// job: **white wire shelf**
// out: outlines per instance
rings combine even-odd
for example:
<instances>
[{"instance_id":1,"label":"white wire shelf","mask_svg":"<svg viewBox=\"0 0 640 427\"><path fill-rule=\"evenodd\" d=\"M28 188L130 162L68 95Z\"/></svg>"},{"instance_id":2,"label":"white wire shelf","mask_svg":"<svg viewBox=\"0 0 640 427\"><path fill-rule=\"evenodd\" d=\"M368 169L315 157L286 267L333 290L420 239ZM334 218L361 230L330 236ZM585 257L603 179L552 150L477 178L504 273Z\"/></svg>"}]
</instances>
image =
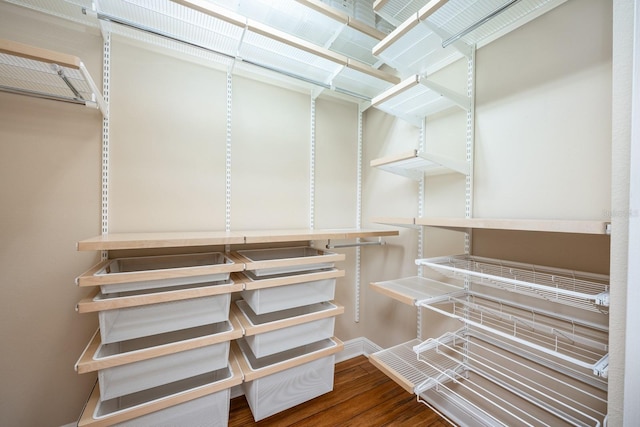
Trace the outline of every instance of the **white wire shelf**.
<instances>
[{"instance_id":1,"label":"white wire shelf","mask_svg":"<svg viewBox=\"0 0 640 427\"><path fill-rule=\"evenodd\" d=\"M489 0L485 1L465 0L433 0L414 13L410 13L408 18L384 39L374 47L373 54L381 58L388 64L405 74L414 74L431 73L470 53L470 47L474 45L481 47L565 2L567 0ZM399 8L404 3L399 0L390 0L385 3L390 10L392 6ZM378 11L385 19L393 21L392 17Z\"/></svg>"},{"instance_id":2,"label":"white wire shelf","mask_svg":"<svg viewBox=\"0 0 640 427\"><path fill-rule=\"evenodd\" d=\"M236 63L262 74L275 74L324 90L328 90L369 102L372 97L401 81L392 73L382 71L371 65L380 65L380 61L371 55L371 47L383 34L336 11L332 14L322 13L326 8L311 0L291 2L280 12L263 0L245 0L234 2L223 2L227 8L199 0L165 0L152 2L143 0L115 0L95 2L96 8L86 5L86 0L70 0L70 4L45 0L10 0L16 4L75 21L84 9L95 25L99 22L114 33L165 48L172 52L210 61L217 67L233 68ZM296 18L282 18L287 13L292 13ZM233 10L251 15L256 18L247 17ZM324 31L318 30L326 25Z\"/></svg>"},{"instance_id":3,"label":"white wire shelf","mask_svg":"<svg viewBox=\"0 0 640 427\"><path fill-rule=\"evenodd\" d=\"M451 304L451 309L442 309L427 301L419 301L417 305L458 320L466 325L522 346L533 352L549 355L570 365L592 371L595 376L608 377L608 327L601 325L584 322L568 317L503 300L469 292L463 297L449 297L447 303Z\"/></svg>"},{"instance_id":4,"label":"white wire shelf","mask_svg":"<svg viewBox=\"0 0 640 427\"><path fill-rule=\"evenodd\" d=\"M376 0L373 5L374 11L380 16L396 27L400 25L425 6L429 0Z\"/></svg>"},{"instance_id":5,"label":"white wire shelf","mask_svg":"<svg viewBox=\"0 0 640 427\"><path fill-rule=\"evenodd\" d=\"M98 89L85 66L78 57L7 40L0 39L0 90L7 92L83 105L101 110L102 114L106 114L106 106Z\"/></svg>"},{"instance_id":6,"label":"white wire shelf","mask_svg":"<svg viewBox=\"0 0 640 427\"><path fill-rule=\"evenodd\" d=\"M549 301L592 311L608 311L609 301L609 277L605 275L595 274L487 258L465 255L459 255L415 260L416 264L428 267L448 277L459 279L468 279L475 283L508 291L527 295Z\"/></svg>"},{"instance_id":7,"label":"white wire shelf","mask_svg":"<svg viewBox=\"0 0 640 427\"><path fill-rule=\"evenodd\" d=\"M601 426L606 415L607 402L606 391L578 383L548 370L546 366L533 364L489 343L467 335L460 331L454 333L448 333L438 338L427 340L413 347L417 357L424 365L423 372L430 374L429 378L416 385L415 390L419 400L430 406L434 404L448 409L447 414L451 419L461 425L510 426L516 425L579 426ZM443 400L450 405L441 405Z\"/></svg>"},{"instance_id":8,"label":"white wire shelf","mask_svg":"<svg viewBox=\"0 0 640 427\"><path fill-rule=\"evenodd\" d=\"M469 170L469 163L430 153L420 152L416 149L408 152L372 160L369 165L388 172L407 177L417 181L419 181L424 175L431 176L457 172L466 175Z\"/></svg>"},{"instance_id":9,"label":"white wire shelf","mask_svg":"<svg viewBox=\"0 0 640 427\"><path fill-rule=\"evenodd\" d=\"M372 106L390 114L401 118L418 127L422 126L423 119L428 116L456 106L466 110L470 110L471 102L469 97L455 92L445 87L435 83L420 75L414 75L378 95L372 99Z\"/></svg>"}]
</instances>

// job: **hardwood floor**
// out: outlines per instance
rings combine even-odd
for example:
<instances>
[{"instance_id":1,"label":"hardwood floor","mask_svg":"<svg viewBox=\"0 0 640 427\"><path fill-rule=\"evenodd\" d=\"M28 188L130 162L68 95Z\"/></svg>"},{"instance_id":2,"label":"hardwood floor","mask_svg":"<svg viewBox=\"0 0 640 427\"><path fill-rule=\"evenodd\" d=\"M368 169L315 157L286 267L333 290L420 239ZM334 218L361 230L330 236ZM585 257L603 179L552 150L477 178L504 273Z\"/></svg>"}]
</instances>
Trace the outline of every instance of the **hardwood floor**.
<instances>
[{"instance_id":1,"label":"hardwood floor","mask_svg":"<svg viewBox=\"0 0 640 427\"><path fill-rule=\"evenodd\" d=\"M337 364L335 370L334 391L255 423L244 395L231 400L229 427L265 426L293 426L316 427L357 426L368 427L399 426L451 427L449 423L424 405L417 402L415 396L406 392L370 363L366 357L360 356Z\"/></svg>"}]
</instances>

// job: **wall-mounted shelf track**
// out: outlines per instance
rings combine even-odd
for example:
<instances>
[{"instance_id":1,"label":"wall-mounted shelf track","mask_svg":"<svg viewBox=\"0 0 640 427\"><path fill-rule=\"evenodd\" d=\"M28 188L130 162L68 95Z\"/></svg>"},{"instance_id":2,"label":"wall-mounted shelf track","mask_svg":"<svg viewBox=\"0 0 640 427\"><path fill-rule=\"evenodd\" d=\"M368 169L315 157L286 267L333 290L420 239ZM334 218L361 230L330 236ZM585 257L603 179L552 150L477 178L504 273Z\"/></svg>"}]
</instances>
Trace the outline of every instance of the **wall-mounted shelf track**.
<instances>
[{"instance_id":1,"label":"wall-mounted shelf track","mask_svg":"<svg viewBox=\"0 0 640 427\"><path fill-rule=\"evenodd\" d=\"M430 176L457 172L466 175L469 170L468 162L458 161L450 158L430 153L419 152L418 150L413 150L408 152L372 160L369 165L388 172L407 177L417 181L423 178L425 175Z\"/></svg>"},{"instance_id":2,"label":"wall-mounted shelf track","mask_svg":"<svg viewBox=\"0 0 640 427\"><path fill-rule=\"evenodd\" d=\"M383 92L372 99L372 106L390 114L401 118L419 127L427 116L440 112L452 107L457 106L465 110L469 110L471 106L471 101L469 97L455 92L443 86L433 82L423 76L416 74Z\"/></svg>"},{"instance_id":3,"label":"wall-mounted shelf track","mask_svg":"<svg viewBox=\"0 0 640 427\"><path fill-rule=\"evenodd\" d=\"M396 0L378 2L377 13L391 22L398 21L394 16L404 17L403 11L412 11L402 23L373 49L373 54L381 58L388 64L405 74L431 73L471 52L470 47L474 45L480 47L488 43L561 4L567 0L496 0L479 2L472 0L432 0L414 13L415 1L412 8L403 8L405 2Z\"/></svg>"},{"instance_id":4,"label":"wall-mounted shelf track","mask_svg":"<svg viewBox=\"0 0 640 427\"><path fill-rule=\"evenodd\" d=\"M105 116L107 109L101 95L84 64L78 57L15 42L10 40L0 39L0 90L13 93L83 105L93 108L98 108Z\"/></svg>"}]
</instances>

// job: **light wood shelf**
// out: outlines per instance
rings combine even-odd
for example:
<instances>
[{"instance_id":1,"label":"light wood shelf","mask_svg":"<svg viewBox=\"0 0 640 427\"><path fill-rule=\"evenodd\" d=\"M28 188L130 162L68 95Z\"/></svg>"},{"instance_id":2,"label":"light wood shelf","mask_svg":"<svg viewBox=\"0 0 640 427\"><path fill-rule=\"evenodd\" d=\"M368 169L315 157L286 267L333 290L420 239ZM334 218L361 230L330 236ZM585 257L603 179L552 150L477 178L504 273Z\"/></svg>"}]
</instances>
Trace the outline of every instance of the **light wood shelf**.
<instances>
[{"instance_id":1,"label":"light wood shelf","mask_svg":"<svg viewBox=\"0 0 640 427\"><path fill-rule=\"evenodd\" d=\"M317 240L335 240L359 238L394 236L398 235L398 230L350 229L289 229L287 230L259 230L227 232L223 231L179 232L139 233L115 233L98 236L82 240L77 243L77 250L82 251L148 249L178 247L211 246L241 244L249 244L310 241Z\"/></svg>"},{"instance_id":2,"label":"light wood shelf","mask_svg":"<svg viewBox=\"0 0 640 427\"><path fill-rule=\"evenodd\" d=\"M464 232L468 229L485 229L563 233L606 235L610 234L610 222L595 220L561 220L527 219L457 218L425 218L403 217L380 217L371 219L372 223L408 227L417 227L424 226L441 228Z\"/></svg>"}]
</instances>

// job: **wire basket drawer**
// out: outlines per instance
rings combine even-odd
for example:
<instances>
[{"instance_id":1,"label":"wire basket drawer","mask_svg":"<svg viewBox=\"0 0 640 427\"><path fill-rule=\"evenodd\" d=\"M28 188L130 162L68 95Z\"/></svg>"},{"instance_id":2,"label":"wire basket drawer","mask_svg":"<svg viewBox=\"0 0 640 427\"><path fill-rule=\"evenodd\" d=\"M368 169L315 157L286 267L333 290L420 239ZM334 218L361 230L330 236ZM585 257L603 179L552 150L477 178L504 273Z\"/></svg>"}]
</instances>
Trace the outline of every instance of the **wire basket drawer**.
<instances>
[{"instance_id":1,"label":"wire basket drawer","mask_svg":"<svg viewBox=\"0 0 640 427\"><path fill-rule=\"evenodd\" d=\"M119 258L103 261L84 273L76 279L79 286L100 286L102 293L122 292L210 282L228 280L231 272L243 270L243 265L237 264L222 253L214 252L212 253L205 253L170 255L135 257Z\"/></svg>"},{"instance_id":2,"label":"wire basket drawer","mask_svg":"<svg viewBox=\"0 0 640 427\"><path fill-rule=\"evenodd\" d=\"M335 316L342 313L345 309L328 302L319 303L301 307L260 315L255 314L244 300L236 301L238 317L242 318L241 322L245 327L245 335L244 340L256 357L260 358L325 339L331 338L334 332Z\"/></svg>"},{"instance_id":3,"label":"wire basket drawer","mask_svg":"<svg viewBox=\"0 0 640 427\"><path fill-rule=\"evenodd\" d=\"M228 293L176 301L99 311L98 314L102 343L109 343L127 340L145 336L175 331L223 321L228 319L231 295Z\"/></svg>"},{"instance_id":4,"label":"wire basket drawer","mask_svg":"<svg viewBox=\"0 0 640 427\"><path fill-rule=\"evenodd\" d=\"M287 248L273 248L267 249L245 250L236 252L247 261L246 266L247 274L257 278L261 277L295 273L319 270L324 269L333 268L335 262L344 260L344 255L334 253L309 247L291 247Z\"/></svg>"},{"instance_id":5,"label":"wire basket drawer","mask_svg":"<svg viewBox=\"0 0 640 427\"><path fill-rule=\"evenodd\" d=\"M171 353L105 368L98 371L98 377L102 399L109 399L133 393L173 382L223 368L227 365L229 354L229 341L224 341L211 344ZM145 350L150 353L150 347L160 347L167 344L168 336L157 336L101 345L94 357L108 359L118 355L123 359L128 355ZM191 331L180 331L169 335L178 335L183 332L185 340L193 339ZM223 323L218 328L222 334L228 331L229 326Z\"/></svg>"},{"instance_id":6,"label":"wire basket drawer","mask_svg":"<svg viewBox=\"0 0 640 427\"><path fill-rule=\"evenodd\" d=\"M256 314L263 314L332 300L334 299L336 280L335 278L329 278L304 282L288 285L241 291L242 297Z\"/></svg>"}]
</instances>

